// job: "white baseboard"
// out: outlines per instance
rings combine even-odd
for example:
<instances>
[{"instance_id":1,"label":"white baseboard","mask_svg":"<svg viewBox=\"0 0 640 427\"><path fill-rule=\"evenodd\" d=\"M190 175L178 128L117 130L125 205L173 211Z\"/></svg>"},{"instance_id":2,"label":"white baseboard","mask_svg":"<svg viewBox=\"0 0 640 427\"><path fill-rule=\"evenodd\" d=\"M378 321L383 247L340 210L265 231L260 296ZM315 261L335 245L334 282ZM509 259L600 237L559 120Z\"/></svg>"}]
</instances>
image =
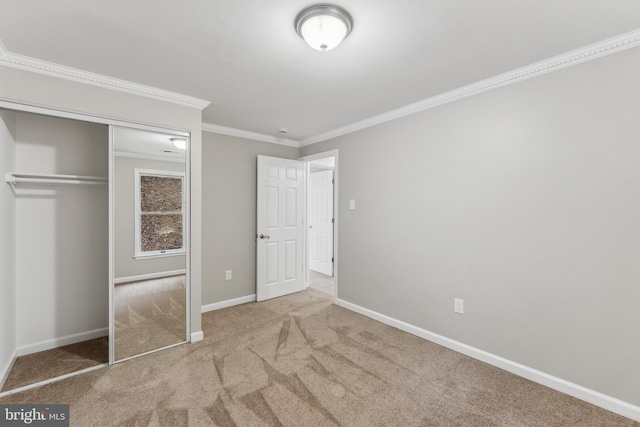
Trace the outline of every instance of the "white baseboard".
<instances>
[{"instance_id":1,"label":"white baseboard","mask_svg":"<svg viewBox=\"0 0 640 427\"><path fill-rule=\"evenodd\" d=\"M430 341L517 375L605 409L636 421L640 421L640 407L548 374L532 368L487 352L432 332L351 303L337 298L335 303L342 307Z\"/></svg>"},{"instance_id":2,"label":"white baseboard","mask_svg":"<svg viewBox=\"0 0 640 427\"><path fill-rule=\"evenodd\" d=\"M109 328L102 328L94 330L48 340L19 347L16 350L16 357L22 356L59 347L89 340L109 335Z\"/></svg>"},{"instance_id":3,"label":"white baseboard","mask_svg":"<svg viewBox=\"0 0 640 427\"><path fill-rule=\"evenodd\" d=\"M17 349L14 349L13 353L12 354L3 368L3 369L0 373L0 390L2 389L9 375L17 357Z\"/></svg>"},{"instance_id":4,"label":"white baseboard","mask_svg":"<svg viewBox=\"0 0 640 427\"><path fill-rule=\"evenodd\" d=\"M213 311L238 305L242 304L256 301L256 295L252 294L247 296L233 299L219 302L206 305L201 308L202 313Z\"/></svg>"},{"instance_id":5,"label":"white baseboard","mask_svg":"<svg viewBox=\"0 0 640 427\"><path fill-rule=\"evenodd\" d=\"M134 276L124 277L114 279L114 284L119 284L140 281L145 280L149 280L186 274L186 269L180 269L182 270L177 270L138 275Z\"/></svg>"},{"instance_id":6,"label":"white baseboard","mask_svg":"<svg viewBox=\"0 0 640 427\"><path fill-rule=\"evenodd\" d=\"M205 338L204 337L203 331L197 331L199 332L195 332L191 333L191 343L201 341Z\"/></svg>"}]
</instances>

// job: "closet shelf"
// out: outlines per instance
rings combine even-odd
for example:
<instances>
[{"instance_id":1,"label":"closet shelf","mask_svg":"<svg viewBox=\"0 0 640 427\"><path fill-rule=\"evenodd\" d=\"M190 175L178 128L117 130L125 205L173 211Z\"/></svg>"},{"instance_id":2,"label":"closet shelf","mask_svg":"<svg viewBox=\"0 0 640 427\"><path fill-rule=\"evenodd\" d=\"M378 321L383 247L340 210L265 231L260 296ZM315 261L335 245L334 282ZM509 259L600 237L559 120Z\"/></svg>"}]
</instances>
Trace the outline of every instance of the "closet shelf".
<instances>
[{"instance_id":1,"label":"closet shelf","mask_svg":"<svg viewBox=\"0 0 640 427\"><path fill-rule=\"evenodd\" d=\"M11 172L6 174L6 182L13 185L21 183L34 183L57 184L70 184L93 185L104 185L108 183L108 178L104 177L92 176L68 175L52 174L32 174Z\"/></svg>"}]
</instances>

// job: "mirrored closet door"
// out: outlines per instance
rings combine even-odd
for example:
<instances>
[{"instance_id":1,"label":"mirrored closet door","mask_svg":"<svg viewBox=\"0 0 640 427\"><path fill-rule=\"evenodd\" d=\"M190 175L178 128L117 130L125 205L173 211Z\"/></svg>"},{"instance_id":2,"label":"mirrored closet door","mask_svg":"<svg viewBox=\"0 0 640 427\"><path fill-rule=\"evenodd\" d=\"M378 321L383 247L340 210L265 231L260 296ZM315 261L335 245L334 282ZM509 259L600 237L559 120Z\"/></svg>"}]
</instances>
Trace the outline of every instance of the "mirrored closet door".
<instances>
[{"instance_id":1,"label":"mirrored closet door","mask_svg":"<svg viewBox=\"0 0 640 427\"><path fill-rule=\"evenodd\" d=\"M186 156L190 139L186 133L168 133L114 126L111 128L112 146L111 166L112 170L112 232L113 238L112 257L112 360L116 362L187 341L188 331L188 310L187 305L188 273L187 269L188 247L188 180Z\"/></svg>"}]
</instances>

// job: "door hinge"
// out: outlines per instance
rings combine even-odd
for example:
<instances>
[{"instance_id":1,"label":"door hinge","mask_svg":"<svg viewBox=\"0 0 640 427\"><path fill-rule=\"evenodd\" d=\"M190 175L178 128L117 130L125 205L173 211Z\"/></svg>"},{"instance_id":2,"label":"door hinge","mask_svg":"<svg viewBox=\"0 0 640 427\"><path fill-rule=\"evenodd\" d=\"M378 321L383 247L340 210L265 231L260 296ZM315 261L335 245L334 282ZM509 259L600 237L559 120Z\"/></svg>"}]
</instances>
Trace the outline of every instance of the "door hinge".
<instances>
[{"instance_id":1,"label":"door hinge","mask_svg":"<svg viewBox=\"0 0 640 427\"><path fill-rule=\"evenodd\" d=\"M332 221L331 221L333 225L335 222L335 218L332 218Z\"/></svg>"},{"instance_id":2,"label":"door hinge","mask_svg":"<svg viewBox=\"0 0 640 427\"><path fill-rule=\"evenodd\" d=\"M332 179L332 184L335 184L335 179Z\"/></svg>"},{"instance_id":3,"label":"door hinge","mask_svg":"<svg viewBox=\"0 0 640 427\"><path fill-rule=\"evenodd\" d=\"M331 262L334 263L334 259L333 256Z\"/></svg>"}]
</instances>

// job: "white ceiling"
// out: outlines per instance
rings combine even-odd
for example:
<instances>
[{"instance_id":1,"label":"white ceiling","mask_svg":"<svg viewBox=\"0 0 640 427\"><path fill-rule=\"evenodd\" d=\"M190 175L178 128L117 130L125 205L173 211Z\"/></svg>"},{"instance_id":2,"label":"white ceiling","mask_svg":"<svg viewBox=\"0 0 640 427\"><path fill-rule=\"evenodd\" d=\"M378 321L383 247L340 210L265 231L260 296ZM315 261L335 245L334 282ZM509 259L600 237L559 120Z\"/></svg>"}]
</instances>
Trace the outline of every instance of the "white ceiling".
<instances>
[{"instance_id":1,"label":"white ceiling","mask_svg":"<svg viewBox=\"0 0 640 427\"><path fill-rule=\"evenodd\" d=\"M0 0L0 39L8 52L212 101L203 112L203 122L278 137L278 128L288 128L287 138L301 141L454 89L640 28L640 0L334 0L354 17L354 30L341 46L327 53L310 49L297 35L292 25L296 14L314 0L55 0Z\"/></svg>"},{"instance_id":2,"label":"white ceiling","mask_svg":"<svg viewBox=\"0 0 640 427\"><path fill-rule=\"evenodd\" d=\"M186 139L185 137L141 130L116 127L115 129L114 148L114 152L118 155L135 156L159 160L174 161L184 163L186 151L177 148L171 140L173 138Z\"/></svg>"}]
</instances>

